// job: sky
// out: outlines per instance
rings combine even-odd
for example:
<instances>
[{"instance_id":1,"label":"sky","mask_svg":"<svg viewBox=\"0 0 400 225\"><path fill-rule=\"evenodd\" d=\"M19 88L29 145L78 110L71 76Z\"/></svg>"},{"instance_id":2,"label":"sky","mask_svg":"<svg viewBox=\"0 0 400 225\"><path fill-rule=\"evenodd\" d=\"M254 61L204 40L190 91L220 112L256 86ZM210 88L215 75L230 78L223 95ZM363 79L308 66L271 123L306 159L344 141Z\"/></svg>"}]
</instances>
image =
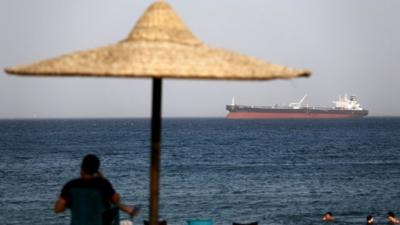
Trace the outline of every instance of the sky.
<instances>
[{"instance_id":1,"label":"sky","mask_svg":"<svg viewBox=\"0 0 400 225\"><path fill-rule=\"evenodd\" d=\"M298 101L307 93L305 103L314 106L333 106L332 101L347 93L356 95L363 108L368 109L371 116L400 116L400 106L398 99L400 95L400 4L399 0L248 0L204 0L200 1L170 0L168 2L194 34L209 46L228 49L258 58L266 61L296 68L305 68L314 72L310 78L299 78L290 80L254 81L168 80L163 81L163 117L224 117L227 113L225 107L234 96L237 104L250 105L281 105ZM125 38L144 11L154 1L146 0L84 0L55 1L51 0L1 0L0 5L0 92L0 119L37 118L103 118L120 117L149 118L151 110L151 79L103 78L52 78L24 77L8 75L2 71L5 67L29 63L67 53L99 47L117 42Z\"/></svg>"}]
</instances>

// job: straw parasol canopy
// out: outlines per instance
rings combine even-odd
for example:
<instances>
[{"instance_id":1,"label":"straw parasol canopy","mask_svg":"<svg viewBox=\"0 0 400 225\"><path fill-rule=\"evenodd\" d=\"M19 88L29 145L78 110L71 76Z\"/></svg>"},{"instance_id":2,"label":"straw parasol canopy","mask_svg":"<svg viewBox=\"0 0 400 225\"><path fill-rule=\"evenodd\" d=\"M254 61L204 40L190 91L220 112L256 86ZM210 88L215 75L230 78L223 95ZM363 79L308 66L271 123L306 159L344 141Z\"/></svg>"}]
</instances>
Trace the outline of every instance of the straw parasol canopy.
<instances>
[{"instance_id":1,"label":"straw parasol canopy","mask_svg":"<svg viewBox=\"0 0 400 225\"><path fill-rule=\"evenodd\" d=\"M158 1L151 5L139 20L127 38L117 43L94 49L72 53L27 65L6 68L6 72L12 74L50 76L95 76L118 77L141 77L174 78L215 79L260 80L266 80L278 78L291 78L301 76L309 76L310 72L306 70L293 69L259 60L255 58L247 56L227 50L209 47L196 38L167 3L162 1Z\"/></svg>"},{"instance_id":2,"label":"straw parasol canopy","mask_svg":"<svg viewBox=\"0 0 400 225\"><path fill-rule=\"evenodd\" d=\"M198 79L255 80L285 79L310 76L310 71L302 69L294 69L266 62L227 50L209 47L193 35L173 10L167 2L159 1L151 5L141 17L127 38L117 43L91 50L77 52L26 65L12 67L4 69L8 74L42 76L77 76L100 77L148 77L153 79L152 113L151 126L151 151L149 216L151 225L157 225L158 218L160 171L161 120L162 78Z\"/></svg>"}]
</instances>

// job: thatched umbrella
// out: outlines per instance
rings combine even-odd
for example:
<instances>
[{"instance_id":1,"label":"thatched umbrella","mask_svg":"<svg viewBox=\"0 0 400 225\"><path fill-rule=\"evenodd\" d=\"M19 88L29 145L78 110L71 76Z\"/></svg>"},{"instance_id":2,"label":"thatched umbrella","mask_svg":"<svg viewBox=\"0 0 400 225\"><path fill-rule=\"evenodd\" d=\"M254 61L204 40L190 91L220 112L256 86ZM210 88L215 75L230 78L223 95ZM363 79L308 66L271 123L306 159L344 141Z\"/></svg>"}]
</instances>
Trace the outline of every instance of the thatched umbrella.
<instances>
[{"instance_id":1,"label":"thatched umbrella","mask_svg":"<svg viewBox=\"0 0 400 225\"><path fill-rule=\"evenodd\" d=\"M197 79L253 80L267 80L279 78L287 79L301 76L306 77L311 73L307 70L293 69L270 63L230 51L207 46L195 37L166 2L158 1L151 5L141 17L128 37L118 43L95 49L72 53L27 65L5 68L6 73L21 75L46 76L77 76L100 77L147 77L153 79L152 113L151 132L151 157L150 180L150 225L156 225L158 220L160 162L161 124L161 104L162 78Z\"/></svg>"}]
</instances>

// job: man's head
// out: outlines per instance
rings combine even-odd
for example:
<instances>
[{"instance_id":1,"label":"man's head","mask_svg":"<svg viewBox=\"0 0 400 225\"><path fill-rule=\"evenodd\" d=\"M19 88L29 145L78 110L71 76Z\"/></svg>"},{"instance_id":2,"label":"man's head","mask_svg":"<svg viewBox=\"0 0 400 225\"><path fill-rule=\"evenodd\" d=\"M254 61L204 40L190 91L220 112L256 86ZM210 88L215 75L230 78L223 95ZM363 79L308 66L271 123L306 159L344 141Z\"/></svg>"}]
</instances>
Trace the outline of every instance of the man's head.
<instances>
[{"instance_id":1,"label":"man's head","mask_svg":"<svg viewBox=\"0 0 400 225\"><path fill-rule=\"evenodd\" d=\"M96 155L92 154L89 154L84 157L82 162L81 167L82 172L83 172L88 175L93 175L98 172L100 165L100 161L98 157Z\"/></svg>"},{"instance_id":2,"label":"man's head","mask_svg":"<svg viewBox=\"0 0 400 225\"><path fill-rule=\"evenodd\" d=\"M392 212L388 212L387 215L389 217L396 217L394 213Z\"/></svg>"}]
</instances>

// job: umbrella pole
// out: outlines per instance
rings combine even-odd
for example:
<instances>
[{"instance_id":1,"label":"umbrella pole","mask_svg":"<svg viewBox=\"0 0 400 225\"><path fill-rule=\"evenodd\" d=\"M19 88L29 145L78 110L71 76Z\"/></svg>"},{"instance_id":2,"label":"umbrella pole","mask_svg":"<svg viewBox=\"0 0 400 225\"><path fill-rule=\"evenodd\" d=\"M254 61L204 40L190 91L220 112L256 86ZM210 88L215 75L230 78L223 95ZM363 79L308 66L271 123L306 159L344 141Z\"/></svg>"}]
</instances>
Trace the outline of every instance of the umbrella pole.
<instances>
[{"instance_id":1,"label":"umbrella pole","mask_svg":"<svg viewBox=\"0 0 400 225\"><path fill-rule=\"evenodd\" d=\"M153 78L152 103L152 108L151 131L151 157L150 180L150 202L149 215L150 225L158 225L159 200L160 174L160 155L161 133L161 114L162 78Z\"/></svg>"}]
</instances>

